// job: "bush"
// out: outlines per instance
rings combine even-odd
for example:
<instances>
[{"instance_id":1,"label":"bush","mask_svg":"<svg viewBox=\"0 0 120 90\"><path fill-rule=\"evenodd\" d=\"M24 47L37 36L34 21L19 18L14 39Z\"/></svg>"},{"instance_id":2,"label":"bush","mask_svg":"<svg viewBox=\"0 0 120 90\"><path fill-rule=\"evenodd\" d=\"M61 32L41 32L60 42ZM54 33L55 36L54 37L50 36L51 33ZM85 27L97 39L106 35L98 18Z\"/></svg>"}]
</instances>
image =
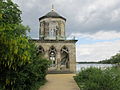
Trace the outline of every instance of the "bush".
<instances>
[{"instance_id":1,"label":"bush","mask_svg":"<svg viewBox=\"0 0 120 90\"><path fill-rule=\"evenodd\" d=\"M1 73L0 76L1 77L0 80L0 89L3 90L37 90L43 83L44 85L45 79L45 75L46 77L48 67L49 65L49 61L43 58L39 55L37 57L36 49L35 45L31 43L29 44L31 48L30 49L31 57L29 61L29 62L26 63L22 65L18 65L16 61L16 65L17 65L16 67L18 68L14 69L7 67L2 66L2 70L0 72Z\"/></svg>"},{"instance_id":2,"label":"bush","mask_svg":"<svg viewBox=\"0 0 120 90\"><path fill-rule=\"evenodd\" d=\"M47 73L48 63L49 62L45 59L38 59L34 60L30 63L23 67L21 71L20 69L20 73L19 71L16 76L18 76L16 78L16 82L14 86L14 89L17 90L37 90L43 83L44 85L45 79L45 77Z\"/></svg>"},{"instance_id":3,"label":"bush","mask_svg":"<svg viewBox=\"0 0 120 90\"><path fill-rule=\"evenodd\" d=\"M76 82L77 82L79 87L80 87L81 90L120 90L120 69L118 68L114 68L114 67L103 70L96 68L90 67L92 68L85 69L87 70L82 70L75 78Z\"/></svg>"},{"instance_id":4,"label":"bush","mask_svg":"<svg viewBox=\"0 0 120 90\"><path fill-rule=\"evenodd\" d=\"M21 12L18 7L19 6L11 1L13 0L0 0L0 4L1 8L0 13L0 90L36 90L37 87L41 87L40 86L43 82L44 84L46 72L48 67L49 63L45 58L44 60L41 56L37 56L36 51L36 46L31 42L30 41L26 34L27 31L29 31L29 28L26 26L22 25L22 21L20 16Z\"/></svg>"}]
</instances>

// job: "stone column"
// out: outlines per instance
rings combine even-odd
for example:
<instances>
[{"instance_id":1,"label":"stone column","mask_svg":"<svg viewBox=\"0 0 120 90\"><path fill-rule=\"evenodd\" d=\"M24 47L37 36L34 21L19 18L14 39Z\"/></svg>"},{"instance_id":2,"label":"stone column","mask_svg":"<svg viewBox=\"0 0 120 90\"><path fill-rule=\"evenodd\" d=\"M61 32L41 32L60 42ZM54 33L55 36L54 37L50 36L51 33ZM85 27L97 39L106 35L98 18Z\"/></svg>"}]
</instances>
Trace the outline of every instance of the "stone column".
<instances>
[{"instance_id":1,"label":"stone column","mask_svg":"<svg viewBox=\"0 0 120 90\"><path fill-rule=\"evenodd\" d=\"M65 22L61 21L61 27L60 25L61 29L61 36L64 37L65 37Z\"/></svg>"},{"instance_id":2,"label":"stone column","mask_svg":"<svg viewBox=\"0 0 120 90\"><path fill-rule=\"evenodd\" d=\"M70 52L69 50L69 54L70 66L70 71L74 73L76 72L76 53L75 46L72 46Z\"/></svg>"},{"instance_id":3,"label":"stone column","mask_svg":"<svg viewBox=\"0 0 120 90\"><path fill-rule=\"evenodd\" d=\"M60 62L61 58L60 51L58 51L57 54L57 70L60 70Z\"/></svg>"},{"instance_id":4,"label":"stone column","mask_svg":"<svg viewBox=\"0 0 120 90\"><path fill-rule=\"evenodd\" d=\"M49 46L48 45L44 45L47 43L43 43L43 44L45 48L44 47L45 53L44 57L49 60L49 53L48 55L49 51Z\"/></svg>"}]
</instances>

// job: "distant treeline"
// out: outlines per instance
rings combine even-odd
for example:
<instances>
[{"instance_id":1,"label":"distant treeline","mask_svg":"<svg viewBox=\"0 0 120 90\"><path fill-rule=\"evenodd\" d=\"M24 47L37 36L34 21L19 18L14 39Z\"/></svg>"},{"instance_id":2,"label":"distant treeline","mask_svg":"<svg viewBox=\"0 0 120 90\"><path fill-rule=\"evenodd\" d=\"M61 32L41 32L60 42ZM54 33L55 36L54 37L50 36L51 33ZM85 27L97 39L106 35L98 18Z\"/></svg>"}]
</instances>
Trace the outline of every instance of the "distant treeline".
<instances>
[{"instance_id":1,"label":"distant treeline","mask_svg":"<svg viewBox=\"0 0 120 90\"><path fill-rule=\"evenodd\" d=\"M120 64L120 53L117 53L117 54L113 56L109 59L104 60L100 61L99 62L99 63L106 64Z\"/></svg>"},{"instance_id":2,"label":"distant treeline","mask_svg":"<svg viewBox=\"0 0 120 90\"><path fill-rule=\"evenodd\" d=\"M76 62L79 64L94 64L92 63L96 64L99 62Z\"/></svg>"},{"instance_id":3,"label":"distant treeline","mask_svg":"<svg viewBox=\"0 0 120 90\"><path fill-rule=\"evenodd\" d=\"M117 53L117 54L113 56L109 59L102 60L97 62L78 62L76 63L83 64L92 64L90 63L95 64L120 64L120 53Z\"/></svg>"}]
</instances>

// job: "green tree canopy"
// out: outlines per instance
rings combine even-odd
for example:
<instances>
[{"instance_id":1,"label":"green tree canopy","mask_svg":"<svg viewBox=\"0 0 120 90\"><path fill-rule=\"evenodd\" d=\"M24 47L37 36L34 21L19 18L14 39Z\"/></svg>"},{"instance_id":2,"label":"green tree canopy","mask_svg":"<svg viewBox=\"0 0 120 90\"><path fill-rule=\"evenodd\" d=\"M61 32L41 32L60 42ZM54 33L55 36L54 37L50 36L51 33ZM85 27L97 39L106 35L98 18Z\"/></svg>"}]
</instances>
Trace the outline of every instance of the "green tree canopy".
<instances>
[{"instance_id":1,"label":"green tree canopy","mask_svg":"<svg viewBox=\"0 0 120 90\"><path fill-rule=\"evenodd\" d=\"M10 0L1 0L0 3L1 8L0 13L0 17L1 15L0 20L0 60L2 65L7 66L10 68L12 67L14 70L16 67L16 66L21 65L27 61L31 60L30 59L30 51L29 53L30 48L28 40L26 36L26 31L30 29L29 28L24 26L24 25L21 24L21 20L22 21L20 16L21 12L18 8L17 4L15 4ZM16 64L15 62L18 62L17 65Z\"/></svg>"},{"instance_id":2,"label":"green tree canopy","mask_svg":"<svg viewBox=\"0 0 120 90\"><path fill-rule=\"evenodd\" d=\"M26 26L22 25L21 15L21 11L19 10L18 5L12 2L12 0L0 0L0 90L30 90L31 86L33 85L40 80L44 79L45 75L46 75L46 71L48 67L47 61L40 58L36 55L36 47L33 43L29 41L29 39L26 34L26 32L30 30L28 26ZM34 65L37 63L38 63L38 65Z\"/></svg>"},{"instance_id":3,"label":"green tree canopy","mask_svg":"<svg viewBox=\"0 0 120 90\"><path fill-rule=\"evenodd\" d=\"M114 64L120 64L120 53L117 53L117 54L113 56L109 59L103 60L98 62L101 63Z\"/></svg>"}]
</instances>

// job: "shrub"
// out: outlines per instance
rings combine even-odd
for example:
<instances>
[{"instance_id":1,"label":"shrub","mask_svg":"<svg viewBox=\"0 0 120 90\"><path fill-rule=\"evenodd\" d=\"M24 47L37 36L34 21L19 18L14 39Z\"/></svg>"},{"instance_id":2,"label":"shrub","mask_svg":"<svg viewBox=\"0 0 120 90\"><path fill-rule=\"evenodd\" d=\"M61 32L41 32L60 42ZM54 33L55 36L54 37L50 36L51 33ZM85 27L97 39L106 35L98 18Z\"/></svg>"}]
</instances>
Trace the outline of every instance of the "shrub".
<instances>
[{"instance_id":1,"label":"shrub","mask_svg":"<svg viewBox=\"0 0 120 90\"><path fill-rule=\"evenodd\" d=\"M103 70L96 68L90 67L92 68L85 69L87 70L82 70L75 78L76 82L77 82L79 87L80 87L81 90L120 90L120 71L119 71L120 69L118 68L114 68L114 67Z\"/></svg>"},{"instance_id":2,"label":"shrub","mask_svg":"<svg viewBox=\"0 0 120 90\"><path fill-rule=\"evenodd\" d=\"M9 90L7 89L12 90L37 90L43 83L44 85L45 79L45 78L48 66L49 66L49 61L45 59L38 55L37 57L36 49L35 45L31 43L29 43L30 47L30 53L31 53L29 62L26 63L22 65L18 65L16 61L16 63L17 67L16 65L17 68L15 69L7 67L3 67L5 66L3 64L2 69L0 72L1 73L0 76L1 77L0 80L0 89L3 90Z\"/></svg>"},{"instance_id":3,"label":"shrub","mask_svg":"<svg viewBox=\"0 0 120 90\"><path fill-rule=\"evenodd\" d=\"M34 59L31 63L27 64L24 66L23 67L21 71L20 69L20 73L19 71L16 76L18 76L16 78L16 82L14 86L14 89L17 90L22 90L20 89L24 90L22 89L27 90L37 90L43 83L44 85L45 79L45 77L47 73L47 69L49 64L48 65L49 62L45 59L41 59L43 58L39 59Z\"/></svg>"},{"instance_id":4,"label":"shrub","mask_svg":"<svg viewBox=\"0 0 120 90\"><path fill-rule=\"evenodd\" d=\"M22 21L20 16L21 12L16 4L13 3L12 0L0 0L0 4L1 8L0 13L0 90L34 90L38 87L44 82L46 73L49 63L46 59L44 59L36 54L36 47L33 43L29 41L29 39L26 34L27 31L29 31L29 28L21 24Z\"/></svg>"}]
</instances>

